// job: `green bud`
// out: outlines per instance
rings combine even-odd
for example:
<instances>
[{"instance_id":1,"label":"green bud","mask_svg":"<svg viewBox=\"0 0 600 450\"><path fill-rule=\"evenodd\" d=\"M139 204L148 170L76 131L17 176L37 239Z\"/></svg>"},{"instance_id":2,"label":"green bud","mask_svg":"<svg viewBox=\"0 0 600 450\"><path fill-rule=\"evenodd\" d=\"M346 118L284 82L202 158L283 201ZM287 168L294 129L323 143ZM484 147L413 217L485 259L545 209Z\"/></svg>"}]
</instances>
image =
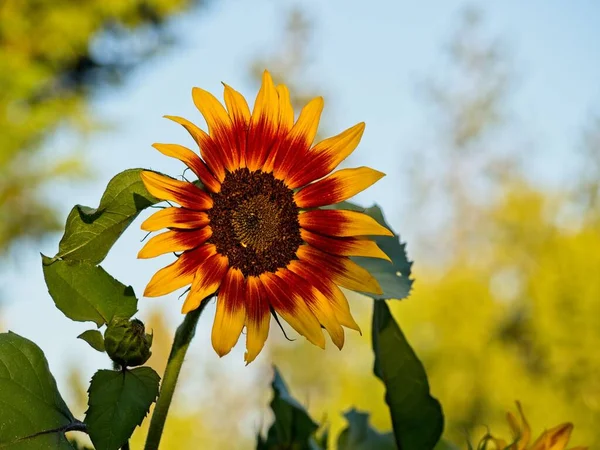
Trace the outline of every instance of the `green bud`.
<instances>
[{"instance_id":1,"label":"green bud","mask_svg":"<svg viewBox=\"0 0 600 450\"><path fill-rule=\"evenodd\" d=\"M145 325L139 320L135 319L131 320L115 317L109 324L104 334L105 346L106 352L113 361L123 366L137 366L145 363L151 355L152 335L145 333Z\"/></svg>"}]
</instances>

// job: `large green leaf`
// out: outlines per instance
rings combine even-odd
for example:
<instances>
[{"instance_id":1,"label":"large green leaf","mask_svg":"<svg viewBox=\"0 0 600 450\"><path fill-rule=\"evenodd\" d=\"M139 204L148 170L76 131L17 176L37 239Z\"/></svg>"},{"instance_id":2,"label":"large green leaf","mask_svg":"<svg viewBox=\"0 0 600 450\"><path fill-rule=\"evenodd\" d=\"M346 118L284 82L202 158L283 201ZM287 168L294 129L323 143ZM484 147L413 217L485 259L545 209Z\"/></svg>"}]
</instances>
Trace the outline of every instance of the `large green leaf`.
<instances>
[{"instance_id":1,"label":"large green leaf","mask_svg":"<svg viewBox=\"0 0 600 450\"><path fill-rule=\"evenodd\" d=\"M274 368L274 378L272 384L273 394L273 398L270 405L276 419L269 429L266 440L263 440L259 435L257 449L262 450L271 450L288 448L298 450L315 450L320 449L313 437L319 426L311 419L306 410L299 402L292 397L286 385L277 368Z\"/></svg>"},{"instance_id":2,"label":"large green leaf","mask_svg":"<svg viewBox=\"0 0 600 450\"><path fill-rule=\"evenodd\" d=\"M124 285L112 277L102 268L89 261L77 261L55 260L42 255L43 270L45 279L49 292L58 308L69 318L76 321L94 321L98 327L111 321L114 316L129 318L137 311L137 300L132 288Z\"/></svg>"},{"instance_id":3,"label":"large green leaf","mask_svg":"<svg viewBox=\"0 0 600 450\"><path fill-rule=\"evenodd\" d=\"M369 414L360 412L354 409L343 414L348 422L348 426L343 430L338 438L337 446L338 450L397 450L393 433L381 433L372 428L369 424Z\"/></svg>"},{"instance_id":4,"label":"large green leaf","mask_svg":"<svg viewBox=\"0 0 600 450\"><path fill-rule=\"evenodd\" d=\"M64 235L59 244L59 251L56 257L66 260L87 260L98 265L103 260L114 243L142 210L158 202L158 200L149 194L141 179L140 174L143 169L129 169L118 174L110 180L97 209L77 204L71 211L66 222Z\"/></svg>"},{"instance_id":5,"label":"large green leaf","mask_svg":"<svg viewBox=\"0 0 600 450\"><path fill-rule=\"evenodd\" d=\"M63 434L75 425L76 421L58 391L55 379L50 372L47 361L41 349L34 343L12 332L0 333L0 448L14 450L52 450L73 449Z\"/></svg>"},{"instance_id":6,"label":"large green leaf","mask_svg":"<svg viewBox=\"0 0 600 450\"><path fill-rule=\"evenodd\" d=\"M391 314L388 305L383 301L374 301L372 333L373 348L375 355L374 374L383 381L386 389L385 400L389 407L397 445L399 450L432 450L440 438L443 429L444 420L440 403L430 395L429 383L424 368Z\"/></svg>"},{"instance_id":7,"label":"large green leaf","mask_svg":"<svg viewBox=\"0 0 600 450\"><path fill-rule=\"evenodd\" d=\"M96 450L118 450L130 437L136 426L140 425L158 394L160 377L151 367L139 367L134 369L122 371L100 370L93 376L89 390L88 408L85 419L89 434Z\"/></svg>"},{"instance_id":8,"label":"large green leaf","mask_svg":"<svg viewBox=\"0 0 600 450\"><path fill-rule=\"evenodd\" d=\"M400 237L385 220L381 208L376 205L366 209L350 202L342 202L329 208L350 210L363 212L371 217L394 233L394 236L370 236L390 258L392 262L376 258L356 257L350 258L369 271L378 281L383 290L383 294L363 293L375 299L395 299L400 300L406 298L410 293L413 281L410 277L412 264L408 259L406 252L406 244L400 242Z\"/></svg>"}]
</instances>

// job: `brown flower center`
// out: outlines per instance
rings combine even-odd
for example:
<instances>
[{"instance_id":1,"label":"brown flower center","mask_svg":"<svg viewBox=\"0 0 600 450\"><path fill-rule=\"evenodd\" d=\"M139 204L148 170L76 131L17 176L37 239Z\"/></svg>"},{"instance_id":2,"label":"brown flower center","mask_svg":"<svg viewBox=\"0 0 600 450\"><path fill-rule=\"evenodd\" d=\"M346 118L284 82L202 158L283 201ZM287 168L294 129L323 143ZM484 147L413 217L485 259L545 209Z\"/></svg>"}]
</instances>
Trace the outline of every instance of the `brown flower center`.
<instances>
[{"instance_id":1,"label":"brown flower center","mask_svg":"<svg viewBox=\"0 0 600 450\"><path fill-rule=\"evenodd\" d=\"M298 220L298 208L293 199L293 192L280 180L275 179L272 174L259 171L250 172L246 167L227 174L222 184L220 193L212 194L214 206L208 213L213 234L209 242L215 244L218 252L228 257L230 266L240 269L245 276L257 276L265 272L274 272L280 268L286 267L291 260L295 258L295 253L302 242Z\"/></svg>"}]
</instances>

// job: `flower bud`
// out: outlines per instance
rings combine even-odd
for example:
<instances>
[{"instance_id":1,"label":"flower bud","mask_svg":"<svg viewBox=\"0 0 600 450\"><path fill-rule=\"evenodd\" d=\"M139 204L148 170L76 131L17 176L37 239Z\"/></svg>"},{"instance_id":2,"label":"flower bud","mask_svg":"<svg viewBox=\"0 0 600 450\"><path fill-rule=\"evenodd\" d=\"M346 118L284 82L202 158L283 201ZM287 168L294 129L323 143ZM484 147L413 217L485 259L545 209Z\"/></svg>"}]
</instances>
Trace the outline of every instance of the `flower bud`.
<instances>
[{"instance_id":1,"label":"flower bud","mask_svg":"<svg viewBox=\"0 0 600 450\"><path fill-rule=\"evenodd\" d=\"M145 333L145 325L139 320L135 319L131 320L115 317L109 324L104 334L105 346L106 352L113 361L124 367L129 366L137 366L145 363L151 355L152 335Z\"/></svg>"}]
</instances>

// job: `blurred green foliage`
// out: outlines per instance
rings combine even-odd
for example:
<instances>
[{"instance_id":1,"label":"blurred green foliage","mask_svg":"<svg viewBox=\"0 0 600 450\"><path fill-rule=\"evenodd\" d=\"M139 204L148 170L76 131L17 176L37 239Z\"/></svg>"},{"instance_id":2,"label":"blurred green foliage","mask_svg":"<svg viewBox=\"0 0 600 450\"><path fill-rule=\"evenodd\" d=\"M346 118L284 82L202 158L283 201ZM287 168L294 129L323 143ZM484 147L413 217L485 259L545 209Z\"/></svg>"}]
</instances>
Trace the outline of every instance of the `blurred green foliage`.
<instances>
[{"instance_id":1,"label":"blurred green foliage","mask_svg":"<svg viewBox=\"0 0 600 450\"><path fill-rule=\"evenodd\" d=\"M65 129L85 134L94 129L94 121L86 106L90 96L96 86L119 81L128 71L156 51L169 40L163 25L168 17L190 5L195 0L89 0L82 2L75 0L5 0L0 3L0 256L5 253L15 239L41 236L47 231L59 229L63 222L56 217L54 206L43 193L48 182L80 176L85 168L80 156L69 149L61 149L61 155L43 156L42 148L55 131Z\"/></svg>"}]
</instances>

